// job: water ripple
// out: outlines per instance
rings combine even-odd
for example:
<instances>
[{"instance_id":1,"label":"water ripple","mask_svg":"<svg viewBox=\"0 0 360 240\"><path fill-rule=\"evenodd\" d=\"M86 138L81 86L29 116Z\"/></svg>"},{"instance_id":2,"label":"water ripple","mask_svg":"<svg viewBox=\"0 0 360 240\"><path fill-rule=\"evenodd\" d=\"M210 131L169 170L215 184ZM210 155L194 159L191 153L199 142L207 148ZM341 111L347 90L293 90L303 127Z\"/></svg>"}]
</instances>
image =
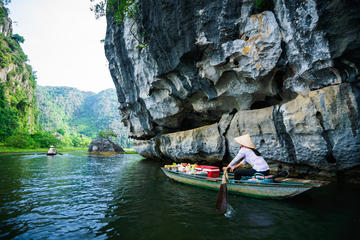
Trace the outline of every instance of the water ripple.
<instances>
[{"instance_id":1,"label":"water ripple","mask_svg":"<svg viewBox=\"0 0 360 240\"><path fill-rule=\"evenodd\" d=\"M140 159L138 155L124 155L108 157L90 156L83 153L77 153L51 157L35 154L0 155L0 228L0 239L168 239L240 239L278 239L337 239L341 234L341 227L356 225L351 222L359 217L356 214L359 198L342 193L341 196L347 196L345 205L340 199L335 206L327 205L320 201L307 203L302 200L284 201L260 200L228 195L228 211L223 215L215 210L217 192L207 190L176 183L170 180L160 171L158 163ZM339 195L331 192L322 197L320 193L318 197L323 200ZM358 187L350 193L359 192ZM351 209L338 209L343 206Z\"/></svg>"}]
</instances>

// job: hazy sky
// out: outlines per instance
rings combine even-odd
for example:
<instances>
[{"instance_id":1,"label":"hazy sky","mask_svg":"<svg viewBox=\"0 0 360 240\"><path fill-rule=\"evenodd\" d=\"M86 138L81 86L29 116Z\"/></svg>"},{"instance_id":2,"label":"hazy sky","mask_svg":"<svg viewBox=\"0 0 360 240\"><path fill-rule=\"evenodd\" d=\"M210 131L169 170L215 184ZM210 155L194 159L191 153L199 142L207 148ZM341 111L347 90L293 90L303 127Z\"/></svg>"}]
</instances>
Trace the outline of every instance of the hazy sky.
<instances>
[{"instance_id":1,"label":"hazy sky","mask_svg":"<svg viewBox=\"0 0 360 240\"><path fill-rule=\"evenodd\" d=\"M100 41L105 38L106 26L106 21L104 17L100 19L96 20L93 13L90 9L91 4L90 0L12 0L10 4L7 6L10 10L10 16L13 21L13 33L17 33L24 37L25 41L22 47L29 59L29 63L37 73L37 84L43 86L68 86L77 88L81 90L97 92L109 88L115 88L110 76L104 52L104 46Z\"/></svg>"}]
</instances>

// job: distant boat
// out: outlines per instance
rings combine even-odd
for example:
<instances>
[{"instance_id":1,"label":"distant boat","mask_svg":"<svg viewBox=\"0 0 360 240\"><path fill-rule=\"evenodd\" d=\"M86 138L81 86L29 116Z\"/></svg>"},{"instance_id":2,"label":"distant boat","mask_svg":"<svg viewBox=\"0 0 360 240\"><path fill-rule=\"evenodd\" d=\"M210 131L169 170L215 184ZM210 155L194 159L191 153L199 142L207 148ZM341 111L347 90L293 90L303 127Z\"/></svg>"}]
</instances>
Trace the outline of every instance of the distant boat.
<instances>
[{"instance_id":1,"label":"distant boat","mask_svg":"<svg viewBox=\"0 0 360 240\"><path fill-rule=\"evenodd\" d=\"M56 155L58 153L46 153L46 155Z\"/></svg>"},{"instance_id":2,"label":"distant boat","mask_svg":"<svg viewBox=\"0 0 360 240\"><path fill-rule=\"evenodd\" d=\"M229 193L238 194L251 197L259 198L280 199L292 197L302 193L313 188L317 188L328 183L324 181L320 181L286 178L276 178L277 182L271 181L263 181L255 179L243 180L237 180L229 179L227 186L227 190ZM165 175L178 182L194 186L218 191L222 180L221 176L217 178L188 174L177 171L166 169L168 168L161 168Z\"/></svg>"}]
</instances>

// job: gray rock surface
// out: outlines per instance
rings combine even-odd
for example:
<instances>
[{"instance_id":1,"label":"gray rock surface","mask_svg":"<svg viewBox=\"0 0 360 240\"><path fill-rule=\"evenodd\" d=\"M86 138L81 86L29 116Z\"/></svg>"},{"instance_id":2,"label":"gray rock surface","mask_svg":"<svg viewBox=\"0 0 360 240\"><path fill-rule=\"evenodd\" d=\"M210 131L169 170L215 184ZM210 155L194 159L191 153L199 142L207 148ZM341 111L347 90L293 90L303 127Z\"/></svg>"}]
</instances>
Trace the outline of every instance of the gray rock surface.
<instances>
[{"instance_id":1,"label":"gray rock surface","mask_svg":"<svg viewBox=\"0 0 360 240\"><path fill-rule=\"evenodd\" d=\"M123 120L135 142L137 151L144 156L151 158L171 159L175 161L192 161L227 162L236 154L238 147L232 138L244 133L250 133L259 149L269 162L289 164L302 169L306 166L320 173L326 172L332 175L336 172L360 166L359 105L360 26L359 21L360 1L275 0L265 9L256 9L252 0L177 1L165 0L138 0L139 8L137 20L127 19L123 24L117 25L111 15L107 16L108 25L105 43L105 50L111 72L117 91ZM147 47L143 49L137 38L146 43Z\"/></svg>"},{"instance_id":2,"label":"gray rock surface","mask_svg":"<svg viewBox=\"0 0 360 240\"><path fill-rule=\"evenodd\" d=\"M0 22L0 33L4 34L5 36L10 37L12 34L12 21L9 17L7 12L3 15L5 15L2 20L3 23ZM2 2L0 2L0 8L2 8L4 7Z\"/></svg>"},{"instance_id":3,"label":"gray rock surface","mask_svg":"<svg viewBox=\"0 0 360 240\"><path fill-rule=\"evenodd\" d=\"M94 139L90 144L88 150L89 153L125 153L123 149L119 146L111 141L106 139Z\"/></svg>"}]
</instances>

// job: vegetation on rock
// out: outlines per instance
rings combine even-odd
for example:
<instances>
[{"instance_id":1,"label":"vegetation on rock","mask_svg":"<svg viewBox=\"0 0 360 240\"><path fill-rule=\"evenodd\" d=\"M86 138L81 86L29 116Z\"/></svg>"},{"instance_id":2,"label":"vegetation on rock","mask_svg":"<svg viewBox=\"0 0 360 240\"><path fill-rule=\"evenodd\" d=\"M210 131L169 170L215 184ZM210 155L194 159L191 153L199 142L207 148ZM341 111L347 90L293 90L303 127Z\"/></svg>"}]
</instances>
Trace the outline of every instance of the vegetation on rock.
<instances>
[{"instance_id":1,"label":"vegetation on rock","mask_svg":"<svg viewBox=\"0 0 360 240\"><path fill-rule=\"evenodd\" d=\"M13 142L11 139L7 140L10 136L28 134L34 134L37 129L36 120L37 111L36 108L36 99L34 94L36 83L36 77L31 66L27 64L27 57L24 53L19 43L25 39L17 34L12 35L12 31L11 27L4 30L4 26L10 21L7 16L8 10L3 6L4 2L0 1L0 25L3 30L0 34L0 127L0 142Z\"/></svg>"},{"instance_id":2,"label":"vegetation on rock","mask_svg":"<svg viewBox=\"0 0 360 240\"><path fill-rule=\"evenodd\" d=\"M127 17L135 19L138 6L135 0L102 0L97 2L96 2L91 9L95 14L96 18L102 17L111 12L116 20L118 24L123 22L126 17ZM95 0L90 0L91 2L95 2Z\"/></svg>"},{"instance_id":3,"label":"vegetation on rock","mask_svg":"<svg viewBox=\"0 0 360 240\"><path fill-rule=\"evenodd\" d=\"M142 40L144 36L144 32L134 32L134 26L136 22L137 17L137 13L139 6L136 0L100 0L93 5L91 9L95 14L95 17L98 18L110 14L117 24L120 24L124 22L125 18L129 18L132 19L131 27L130 28L130 32L133 36L138 42L137 48L142 49L147 48L147 44ZM95 2L95 0L90 0L91 2Z\"/></svg>"}]
</instances>

